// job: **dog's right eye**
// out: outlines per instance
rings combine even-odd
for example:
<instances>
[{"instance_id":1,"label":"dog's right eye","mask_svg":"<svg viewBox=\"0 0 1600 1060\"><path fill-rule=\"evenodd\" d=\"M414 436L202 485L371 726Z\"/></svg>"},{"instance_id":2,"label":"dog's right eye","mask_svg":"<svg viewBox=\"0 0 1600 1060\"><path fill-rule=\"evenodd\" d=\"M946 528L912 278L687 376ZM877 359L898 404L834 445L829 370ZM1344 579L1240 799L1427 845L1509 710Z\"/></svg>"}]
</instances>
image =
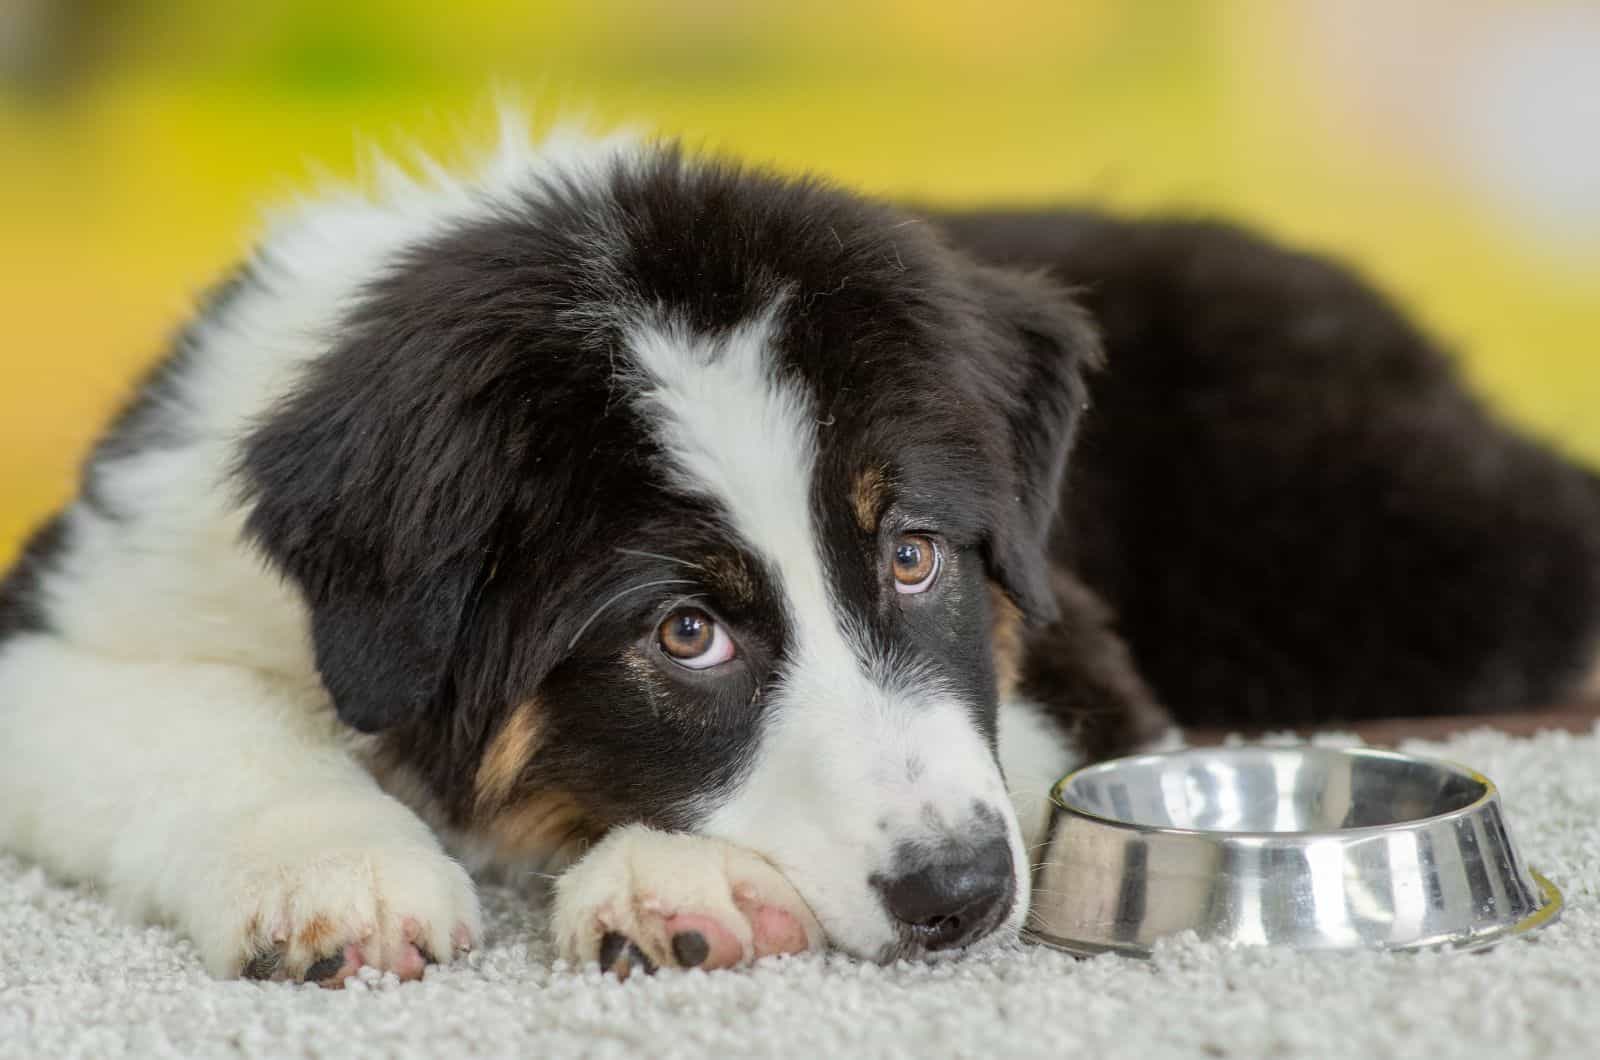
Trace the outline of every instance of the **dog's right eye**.
<instances>
[{"instance_id":1,"label":"dog's right eye","mask_svg":"<svg viewBox=\"0 0 1600 1060\"><path fill-rule=\"evenodd\" d=\"M929 590L939 572L941 564L940 554L937 544L929 536L918 534L907 534L900 537L896 543L891 564L897 594L918 594Z\"/></svg>"},{"instance_id":2,"label":"dog's right eye","mask_svg":"<svg viewBox=\"0 0 1600 1060\"><path fill-rule=\"evenodd\" d=\"M671 613L657 628L657 638L662 651L675 663L694 670L708 669L731 660L735 654L733 641L724 628L705 612L695 608L685 608Z\"/></svg>"}]
</instances>

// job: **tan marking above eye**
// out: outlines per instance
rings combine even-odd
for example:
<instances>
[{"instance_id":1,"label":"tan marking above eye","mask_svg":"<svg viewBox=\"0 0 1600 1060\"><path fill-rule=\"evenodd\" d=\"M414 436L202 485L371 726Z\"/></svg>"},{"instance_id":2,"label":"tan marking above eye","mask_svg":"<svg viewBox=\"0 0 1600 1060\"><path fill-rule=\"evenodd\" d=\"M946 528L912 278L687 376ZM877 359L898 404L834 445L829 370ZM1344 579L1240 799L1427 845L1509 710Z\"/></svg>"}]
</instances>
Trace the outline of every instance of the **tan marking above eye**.
<instances>
[{"instance_id":1,"label":"tan marking above eye","mask_svg":"<svg viewBox=\"0 0 1600 1060\"><path fill-rule=\"evenodd\" d=\"M700 559L700 565L718 595L739 603L747 605L755 601L757 594L757 584L743 558L736 554L714 554Z\"/></svg>"},{"instance_id":2,"label":"tan marking above eye","mask_svg":"<svg viewBox=\"0 0 1600 1060\"><path fill-rule=\"evenodd\" d=\"M896 539L891 556L891 567L898 589L904 592L921 591L930 584L940 562L936 543L927 535L907 534Z\"/></svg>"},{"instance_id":3,"label":"tan marking above eye","mask_svg":"<svg viewBox=\"0 0 1600 1060\"><path fill-rule=\"evenodd\" d=\"M868 466L857 472L852 480L850 495L851 506L858 525L866 534L877 534L879 516L887 486L884 474L878 467Z\"/></svg>"}]
</instances>

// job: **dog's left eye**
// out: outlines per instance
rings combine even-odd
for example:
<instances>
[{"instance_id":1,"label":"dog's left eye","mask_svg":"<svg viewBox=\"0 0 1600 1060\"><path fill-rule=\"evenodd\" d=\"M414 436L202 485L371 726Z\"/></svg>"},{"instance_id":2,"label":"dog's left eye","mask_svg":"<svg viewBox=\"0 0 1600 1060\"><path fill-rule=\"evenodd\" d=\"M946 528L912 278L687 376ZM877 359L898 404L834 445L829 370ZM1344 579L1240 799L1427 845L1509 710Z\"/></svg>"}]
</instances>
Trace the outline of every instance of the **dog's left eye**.
<instances>
[{"instance_id":1,"label":"dog's left eye","mask_svg":"<svg viewBox=\"0 0 1600 1060\"><path fill-rule=\"evenodd\" d=\"M695 608L686 608L673 612L658 626L657 635L661 650L677 664L696 670L707 669L731 660L735 654L733 641L724 628L705 612Z\"/></svg>"},{"instance_id":2,"label":"dog's left eye","mask_svg":"<svg viewBox=\"0 0 1600 1060\"><path fill-rule=\"evenodd\" d=\"M926 535L909 534L898 537L893 551L892 564L896 592L903 594L915 594L927 591L936 579L941 566L941 557L936 543Z\"/></svg>"}]
</instances>

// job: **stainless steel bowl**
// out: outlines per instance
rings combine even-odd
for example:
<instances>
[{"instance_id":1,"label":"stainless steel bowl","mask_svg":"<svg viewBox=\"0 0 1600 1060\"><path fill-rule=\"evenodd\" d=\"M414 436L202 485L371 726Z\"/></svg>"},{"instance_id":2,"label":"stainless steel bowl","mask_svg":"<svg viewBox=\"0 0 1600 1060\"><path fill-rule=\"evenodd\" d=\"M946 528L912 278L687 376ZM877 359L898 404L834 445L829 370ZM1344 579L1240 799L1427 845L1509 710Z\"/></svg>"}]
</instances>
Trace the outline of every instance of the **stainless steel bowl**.
<instances>
[{"instance_id":1,"label":"stainless steel bowl","mask_svg":"<svg viewBox=\"0 0 1600 1060\"><path fill-rule=\"evenodd\" d=\"M1483 947L1554 922L1563 904L1552 883L1523 865L1506 830L1497 788L1476 771L1447 763L1378 750L1293 746L1190 750L1118 759L1078 770L1061 780L1051 792L1057 809L1044 865L1037 875L1031 931L1040 941L1083 955L1112 951L1146 956L1159 938L1184 931L1241 945L1282 945L1306 949Z\"/></svg>"}]
</instances>

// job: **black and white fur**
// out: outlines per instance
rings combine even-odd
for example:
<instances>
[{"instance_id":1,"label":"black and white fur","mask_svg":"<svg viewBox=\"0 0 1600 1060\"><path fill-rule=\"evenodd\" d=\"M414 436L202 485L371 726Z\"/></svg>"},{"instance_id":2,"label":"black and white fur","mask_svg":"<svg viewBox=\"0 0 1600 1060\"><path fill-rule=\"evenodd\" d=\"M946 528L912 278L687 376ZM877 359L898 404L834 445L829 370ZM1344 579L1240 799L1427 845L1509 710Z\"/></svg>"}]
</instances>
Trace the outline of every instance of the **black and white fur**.
<instances>
[{"instance_id":1,"label":"black and white fur","mask_svg":"<svg viewBox=\"0 0 1600 1060\"><path fill-rule=\"evenodd\" d=\"M758 911L778 910L797 931L779 949L833 946L876 960L1014 934L1024 921L1047 784L1077 761L1138 748L1181 721L1262 721L1519 706L1577 689L1593 657L1600 589L1600 493L1585 475L1490 422L1419 335L1346 273L1218 227L1129 224L1081 214L925 216L631 139L558 134L535 148L514 131L473 178L386 176L378 196L329 195L287 212L196 318L91 456L78 499L36 535L0 594L0 845L102 887L126 911L179 924L216 973L335 978L342 954L407 975L476 943L482 926L469 868L560 869L552 928L571 959L682 964L667 923L686 912L720 922L749 958L763 952ZM652 631L686 603L705 610L738 642L737 658L712 672L686 672L656 650ZM937 541L943 562L934 590L906 597L886 573L894 542L909 532ZM889 896L932 871L958 890L983 875L984 901L920 921Z\"/></svg>"}]
</instances>

